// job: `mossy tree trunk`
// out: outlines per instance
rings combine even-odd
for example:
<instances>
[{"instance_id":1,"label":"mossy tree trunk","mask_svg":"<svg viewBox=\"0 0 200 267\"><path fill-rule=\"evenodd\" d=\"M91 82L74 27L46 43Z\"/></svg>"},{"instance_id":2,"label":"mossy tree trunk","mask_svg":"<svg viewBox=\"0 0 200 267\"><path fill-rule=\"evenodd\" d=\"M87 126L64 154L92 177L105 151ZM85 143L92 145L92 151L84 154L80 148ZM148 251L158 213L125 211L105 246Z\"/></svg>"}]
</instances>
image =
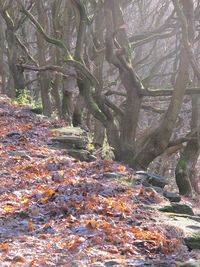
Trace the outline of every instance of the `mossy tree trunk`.
<instances>
[{"instance_id":1,"label":"mossy tree trunk","mask_svg":"<svg viewBox=\"0 0 200 267\"><path fill-rule=\"evenodd\" d=\"M63 84L63 77L59 74L55 74L54 80L52 82L52 96L54 99L57 111L59 118L62 118L62 111L61 96ZM52 20L52 26L53 34L56 38L60 38L61 31L61 23L59 13L61 5L61 0L57 1L52 2L51 8ZM60 62L62 57L60 49L57 47L52 47L52 55L51 55L53 63L56 65L60 65Z\"/></svg>"},{"instance_id":2,"label":"mossy tree trunk","mask_svg":"<svg viewBox=\"0 0 200 267\"><path fill-rule=\"evenodd\" d=\"M4 60L5 46L5 41L4 43L5 38L4 29L5 26L3 22L3 19L0 13L0 26L1 24L0 33L0 72L1 80L1 84L0 88L1 88L0 92L4 94L6 93L6 74Z\"/></svg>"},{"instance_id":3,"label":"mossy tree trunk","mask_svg":"<svg viewBox=\"0 0 200 267\"><path fill-rule=\"evenodd\" d=\"M200 100L199 96L195 96L193 97L192 98L192 116L191 131L194 132L194 133L191 138L187 143L182 153L178 163L176 167L175 174L176 182L179 189L179 193L182 195L191 195L194 189L195 193L199 193L198 184L198 179L197 174L195 170L195 166L197 162L200 151L199 135L200 119Z\"/></svg>"},{"instance_id":4,"label":"mossy tree trunk","mask_svg":"<svg viewBox=\"0 0 200 267\"><path fill-rule=\"evenodd\" d=\"M74 109L73 93L74 89L75 86L73 81L72 78L64 77L63 80L62 102L62 116L70 125L72 122L72 117ZM63 40L65 43L68 49L70 50L70 44L72 44L71 25L72 27L71 23L73 15L73 7L70 1L67 1L65 4L63 14L62 26L64 30L63 35Z\"/></svg>"},{"instance_id":5,"label":"mossy tree trunk","mask_svg":"<svg viewBox=\"0 0 200 267\"><path fill-rule=\"evenodd\" d=\"M1 2L0 5L0 9L1 15L3 18L5 22L6 26L5 34L7 43L7 54L9 70L11 75L9 78L12 79L9 85L12 86L7 92L9 96L13 98L18 95L20 90L25 88L24 69L19 65L20 61L20 57L19 50L17 44L17 39L16 32L20 26L21 25L20 20L20 18L15 18L14 13L14 11L16 7L16 2L14 5L10 2L5 8Z\"/></svg>"},{"instance_id":6,"label":"mossy tree trunk","mask_svg":"<svg viewBox=\"0 0 200 267\"><path fill-rule=\"evenodd\" d=\"M92 33L93 37L93 41L94 45L93 49L89 49L91 50L89 57L94 60L94 75L98 81L100 86L101 91L99 90L96 91L96 98L97 96L102 94L103 88L103 66L105 58L104 47L104 29L101 25L105 23L104 22L103 10L101 9L98 13L95 19L94 24L94 29ZM94 146L98 148L103 146L104 141L105 137L105 128L103 124L99 121L95 119L94 124L94 133L93 142ZM93 8L95 9L97 4L93 2Z\"/></svg>"},{"instance_id":7,"label":"mossy tree trunk","mask_svg":"<svg viewBox=\"0 0 200 267\"><path fill-rule=\"evenodd\" d=\"M47 71L42 73L39 73L39 81L41 90L41 94L43 110L44 115L51 116L52 111L50 95L49 89L49 80ZM44 66L47 64L46 61L46 44L40 33L37 33L38 54L38 61L40 66ZM37 1L36 4L37 12L38 16L38 20L40 24L41 24L44 28L47 22L45 14L44 7L42 1Z\"/></svg>"}]
</instances>

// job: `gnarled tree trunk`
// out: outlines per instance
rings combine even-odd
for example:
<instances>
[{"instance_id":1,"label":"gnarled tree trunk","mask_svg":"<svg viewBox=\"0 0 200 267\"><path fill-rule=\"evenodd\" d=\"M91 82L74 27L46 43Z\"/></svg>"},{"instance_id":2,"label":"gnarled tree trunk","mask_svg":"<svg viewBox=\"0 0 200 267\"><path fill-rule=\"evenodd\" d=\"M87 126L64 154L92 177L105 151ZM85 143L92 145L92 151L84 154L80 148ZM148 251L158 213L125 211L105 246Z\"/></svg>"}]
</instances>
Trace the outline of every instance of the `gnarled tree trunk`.
<instances>
[{"instance_id":1,"label":"gnarled tree trunk","mask_svg":"<svg viewBox=\"0 0 200 267\"><path fill-rule=\"evenodd\" d=\"M192 113L191 132L194 132L190 139L187 143L182 153L178 163L176 167L175 174L176 181L179 191L180 195L191 195L194 189L195 193L199 193L198 184L198 179L197 174L195 170L195 166L197 162L200 151L199 128L200 130L200 100L199 96L195 96L193 97L192 98Z\"/></svg>"}]
</instances>

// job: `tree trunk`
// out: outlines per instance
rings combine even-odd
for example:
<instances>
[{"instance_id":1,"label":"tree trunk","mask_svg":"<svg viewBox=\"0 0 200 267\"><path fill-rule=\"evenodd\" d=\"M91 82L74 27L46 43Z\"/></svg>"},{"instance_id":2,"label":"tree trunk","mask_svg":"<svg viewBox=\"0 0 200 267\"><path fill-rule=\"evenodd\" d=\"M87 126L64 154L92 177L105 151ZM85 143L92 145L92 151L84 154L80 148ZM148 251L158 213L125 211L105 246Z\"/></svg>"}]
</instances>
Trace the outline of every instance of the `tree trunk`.
<instances>
[{"instance_id":1,"label":"tree trunk","mask_svg":"<svg viewBox=\"0 0 200 267\"><path fill-rule=\"evenodd\" d=\"M51 108L51 104L49 90L49 85L48 74L45 72L39 74L39 79L41 90L41 94L43 110L44 115L51 116L51 112L52 112ZM45 42L43 38L40 34L41 33L37 33L38 54L38 61L40 66L44 66L47 64L46 61L46 55L45 57L46 49ZM37 1L36 4L38 16L38 20L40 24L44 27L46 22L44 14L45 14L44 9L42 2L43 1Z\"/></svg>"},{"instance_id":2,"label":"tree trunk","mask_svg":"<svg viewBox=\"0 0 200 267\"><path fill-rule=\"evenodd\" d=\"M73 93L71 88L70 87L70 80L66 79L63 79L63 90L62 107L62 118L64 118L71 126L72 121L73 107Z\"/></svg>"},{"instance_id":3,"label":"tree trunk","mask_svg":"<svg viewBox=\"0 0 200 267\"><path fill-rule=\"evenodd\" d=\"M0 26L1 24L0 31L0 67L1 83L1 88L0 92L3 94L6 94L6 74L4 60L5 46L4 41L5 37L4 30L4 25L2 16L0 14Z\"/></svg>"},{"instance_id":4,"label":"tree trunk","mask_svg":"<svg viewBox=\"0 0 200 267\"><path fill-rule=\"evenodd\" d=\"M105 134L105 128L102 124L102 123L97 120L95 120L94 125L94 134L93 143L96 148L102 147L104 142Z\"/></svg>"},{"instance_id":5,"label":"tree trunk","mask_svg":"<svg viewBox=\"0 0 200 267\"><path fill-rule=\"evenodd\" d=\"M192 98L192 112L191 131L195 132L189 141L188 141L186 146L182 153L178 163L176 167L175 176L176 178L176 182L179 189L179 193L182 195L191 195L193 190L199 194L197 173L195 171L195 166L197 162L200 151L199 135L200 123L200 98L199 96L195 96L193 97Z\"/></svg>"},{"instance_id":6,"label":"tree trunk","mask_svg":"<svg viewBox=\"0 0 200 267\"><path fill-rule=\"evenodd\" d=\"M77 97L76 103L75 105L73 114L72 119L72 123L74 127L81 126L82 124L83 112L84 106L85 108L85 103L84 96L79 93L79 95Z\"/></svg>"},{"instance_id":7,"label":"tree trunk","mask_svg":"<svg viewBox=\"0 0 200 267\"><path fill-rule=\"evenodd\" d=\"M20 90L25 88L25 81L23 72L24 72L23 68L22 68L16 64L18 64L18 54L16 40L14 29L7 27L6 32L6 37L8 45L8 63L11 75L12 75L13 81L14 82L13 84L14 88L11 88L9 94L10 97L14 97L18 95Z\"/></svg>"}]
</instances>

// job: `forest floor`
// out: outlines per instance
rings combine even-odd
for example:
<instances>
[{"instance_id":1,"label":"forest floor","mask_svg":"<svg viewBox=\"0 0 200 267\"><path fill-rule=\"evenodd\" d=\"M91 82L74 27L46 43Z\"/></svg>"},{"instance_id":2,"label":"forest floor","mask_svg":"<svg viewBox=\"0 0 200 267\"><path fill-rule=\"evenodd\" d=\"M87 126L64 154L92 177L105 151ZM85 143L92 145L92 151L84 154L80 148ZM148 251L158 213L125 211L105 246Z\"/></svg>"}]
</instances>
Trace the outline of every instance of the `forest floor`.
<instances>
[{"instance_id":1,"label":"forest floor","mask_svg":"<svg viewBox=\"0 0 200 267\"><path fill-rule=\"evenodd\" d=\"M185 261L191 258L198 258L197 252L189 252L183 241L183 234L180 229L168 225L167 221L158 222L159 212L149 207L153 204L167 203L166 199L154 192L147 192L135 177L132 170L115 162L99 160L89 163L77 161L67 155L66 151L54 149L47 145L52 137L51 129L64 126L64 122L58 121L35 115L26 108L8 102L2 95L0 101L0 236L0 266L29 266L36 267L67 266L91 266L95 267L112 266L178 266L177 261ZM118 181L104 177L105 172L116 172L123 173L129 181L132 180L136 183L134 187L128 187Z\"/></svg>"}]
</instances>

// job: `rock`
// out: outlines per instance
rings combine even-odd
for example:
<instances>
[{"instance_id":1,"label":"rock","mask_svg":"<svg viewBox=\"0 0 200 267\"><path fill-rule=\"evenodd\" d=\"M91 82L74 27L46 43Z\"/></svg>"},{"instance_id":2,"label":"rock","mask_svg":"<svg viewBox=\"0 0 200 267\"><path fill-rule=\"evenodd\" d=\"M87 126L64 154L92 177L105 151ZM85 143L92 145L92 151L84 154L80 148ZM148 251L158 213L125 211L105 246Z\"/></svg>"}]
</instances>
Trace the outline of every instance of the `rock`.
<instances>
[{"instance_id":1,"label":"rock","mask_svg":"<svg viewBox=\"0 0 200 267\"><path fill-rule=\"evenodd\" d=\"M142 179L146 179L150 176L149 175L147 172L143 171L138 171L134 174L136 174L136 176Z\"/></svg>"},{"instance_id":2,"label":"rock","mask_svg":"<svg viewBox=\"0 0 200 267\"><path fill-rule=\"evenodd\" d=\"M120 178L124 177L124 174L112 172L108 172L103 174L103 178Z\"/></svg>"},{"instance_id":3,"label":"rock","mask_svg":"<svg viewBox=\"0 0 200 267\"><path fill-rule=\"evenodd\" d=\"M65 136L65 135L68 136L85 136L88 134L86 133L85 132L85 131L79 127L61 127L63 128L53 129L52 132L54 133L58 133L58 135Z\"/></svg>"},{"instance_id":4,"label":"rock","mask_svg":"<svg viewBox=\"0 0 200 267\"><path fill-rule=\"evenodd\" d=\"M87 140L84 138L76 136L59 136L51 139L52 143L53 141L53 146L58 147L56 148L69 149L74 149L72 148L79 149L85 149L87 146Z\"/></svg>"},{"instance_id":5,"label":"rock","mask_svg":"<svg viewBox=\"0 0 200 267\"><path fill-rule=\"evenodd\" d=\"M19 133L17 132L10 132L12 133L8 133L6 136L6 137L11 138L16 138L14 139L19 138L20 138L23 136Z\"/></svg>"},{"instance_id":6,"label":"rock","mask_svg":"<svg viewBox=\"0 0 200 267\"><path fill-rule=\"evenodd\" d=\"M183 204L173 203L170 205L169 205L159 208L160 211L173 213L182 214L194 215L194 213L191 207L187 205Z\"/></svg>"},{"instance_id":7,"label":"rock","mask_svg":"<svg viewBox=\"0 0 200 267\"><path fill-rule=\"evenodd\" d=\"M56 172L52 174L52 180L55 182L63 182L65 179L65 177L59 173L57 172Z\"/></svg>"},{"instance_id":8,"label":"rock","mask_svg":"<svg viewBox=\"0 0 200 267\"><path fill-rule=\"evenodd\" d=\"M88 151L87 148L89 141L87 135L87 133L82 129L78 127L62 127L64 128L54 129L53 132L55 136L55 134L59 135L51 139L49 145L59 149L66 149L67 153L72 157L73 157L78 160L83 161L91 162L97 160L97 158Z\"/></svg>"},{"instance_id":9,"label":"rock","mask_svg":"<svg viewBox=\"0 0 200 267\"><path fill-rule=\"evenodd\" d=\"M90 153L86 150L70 149L68 149L68 154L72 157L73 157L78 160L83 161L89 162L89 159Z\"/></svg>"},{"instance_id":10,"label":"rock","mask_svg":"<svg viewBox=\"0 0 200 267\"><path fill-rule=\"evenodd\" d=\"M158 187L162 188L163 189L165 185L167 185L168 184L167 179L166 177L163 177L154 173L151 173L143 171L137 171L135 175L143 180L142 182L144 186L152 185Z\"/></svg>"},{"instance_id":11,"label":"rock","mask_svg":"<svg viewBox=\"0 0 200 267\"><path fill-rule=\"evenodd\" d=\"M9 154L12 156L19 157L29 160L31 160L31 157L24 151L9 151Z\"/></svg>"},{"instance_id":12,"label":"rock","mask_svg":"<svg viewBox=\"0 0 200 267\"><path fill-rule=\"evenodd\" d=\"M83 261L75 260L71 262L71 266L75 267L79 267L84 266L82 262Z\"/></svg>"},{"instance_id":13,"label":"rock","mask_svg":"<svg viewBox=\"0 0 200 267\"><path fill-rule=\"evenodd\" d=\"M186 261L188 262L178 264L177 266L182 267L200 267L200 261L190 260L191 261Z\"/></svg>"},{"instance_id":14,"label":"rock","mask_svg":"<svg viewBox=\"0 0 200 267\"><path fill-rule=\"evenodd\" d=\"M43 109L39 107L35 108L31 108L30 111L36 114L43 114Z\"/></svg>"},{"instance_id":15,"label":"rock","mask_svg":"<svg viewBox=\"0 0 200 267\"><path fill-rule=\"evenodd\" d=\"M88 161L88 162L92 162L97 160L97 157L91 154L89 154Z\"/></svg>"},{"instance_id":16,"label":"rock","mask_svg":"<svg viewBox=\"0 0 200 267\"><path fill-rule=\"evenodd\" d=\"M191 249L200 249L200 232L198 233L197 233L192 236L184 238L185 244Z\"/></svg>"},{"instance_id":17,"label":"rock","mask_svg":"<svg viewBox=\"0 0 200 267\"><path fill-rule=\"evenodd\" d=\"M163 195L171 202L180 202L181 200L181 198L179 194L172 192L164 192Z\"/></svg>"},{"instance_id":18,"label":"rock","mask_svg":"<svg viewBox=\"0 0 200 267\"><path fill-rule=\"evenodd\" d=\"M123 263L118 259L112 259L108 260L104 262L105 266L109 266L107 267L111 266L120 265Z\"/></svg>"},{"instance_id":19,"label":"rock","mask_svg":"<svg viewBox=\"0 0 200 267\"><path fill-rule=\"evenodd\" d=\"M101 191L100 195L104 196L105 197L112 197L116 196L116 190L111 188L108 188L106 189L102 191Z\"/></svg>"},{"instance_id":20,"label":"rock","mask_svg":"<svg viewBox=\"0 0 200 267\"><path fill-rule=\"evenodd\" d=\"M162 188L153 186L148 186L150 187L145 187L145 190L148 192L155 192L161 195L163 195L163 191Z\"/></svg>"},{"instance_id":21,"label":"rock","mask_svg":"<svg viewBox=\"0 0 200 267\"><path fill-rule=\"evenodd\" d=\"M96 262L92 264L92 267L105 267L105 265L99 262Z\"/></svg>"},{"instance_id":22,"label":"rock","mask_svg":"<svg viewBox=\"0 0 200 267\"><path fill-rule=\"evenodd\" d=\"M48 157L42 154L35 154L34 157L37 157L43 159L44 159Z\"/></svg>"},{"instance_id":23,"label":"rock","mask_svg":"<svg viewBox=\"0 0 200 267\"><path fill-rule=\"evenodd\" d=\"M54 147L66 149L86 149L87 146L89 141L87 137L87 133L82 129L78 127L65 127L61 128L55 129L52 131L56 136L50 140L52 142Z\"/></svg>"}]
</instances>

